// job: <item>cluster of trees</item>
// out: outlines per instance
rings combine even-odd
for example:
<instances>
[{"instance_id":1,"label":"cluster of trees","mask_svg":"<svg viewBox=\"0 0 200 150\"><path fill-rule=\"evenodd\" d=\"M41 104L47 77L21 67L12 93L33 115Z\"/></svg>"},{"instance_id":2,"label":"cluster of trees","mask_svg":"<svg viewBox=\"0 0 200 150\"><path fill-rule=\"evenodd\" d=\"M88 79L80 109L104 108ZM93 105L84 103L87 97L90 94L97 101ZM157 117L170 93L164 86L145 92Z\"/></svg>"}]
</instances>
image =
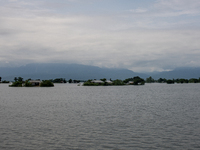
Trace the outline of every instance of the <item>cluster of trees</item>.
<instances>
[{"instance_id":1,"label":"cluster of trees","mask_svg":"<svg viewBox=\"0 0 200 150\"><path fill-rule=\"evenodd\" d=\"M49 80L44 80L40 83L40 87L53 87L55 85Z\"/></svg>"},{"instance_id":2,"label":"cluster of trees","mask_svg":"<svg viewBox=\"0 0 200 150\"><path fill-rule=\"evenodd\" d=\"M112 85L125 85L125 84L122 80L118 79L111 81L113 82Z\"/></svg>"},{"instance_id":3,"label":"cluster of trees","mask_svg":"<svg viewBox=\"0 0 200 150\"><path fill-rule=\"evenodd\" d=\"M51 82L56 83L68 83L66 82L71 83L78 83L82 82L79 80L75 80L69 79L68 81L64 78L58 78L54 79L50 79Z\"/></svg>"},{"instance_id":4,"label":"cluster of trees","mask_svg":"<svg viewBox=\"0 0 200 150\"><path fill-rule=\"evenodd\" d=\"M13 84L8 86L13 87L22 87L23 83L23 78L21 77L17 77L19 78L15 77L14 80L16 82L11 83Z\"/></svg>"},{"instance_id":5,"label":"cluster of trees","mask_svg":"<svg viewBox=\"0 0 200 150\"><path fill-rule=\"evenodd\" d=\"M110 79L110 81L108 80L105 79L107 78L99 79L103 82L99 83L95 83L91 81L93 80L89 80L82 85L87 86L100 86L115 85L143 85L145 84L145 80L139 77L139 76L135 76L137 77L130 78L123 80L118 79L114 80Z\"/></svg>"},{"instance_id":6,"label":"cluster of trees","mask_svg":"<svg viewBox=\"0 0 200 150\"><path fill-rule=\"evenodd\" d=\"M39 86L42 87L48 87L46 86L50 87L55 85L52 83L68 83L66 82L73 83L79 83L82 81L80 80L75 80L69 79L68 81L64 78L55 78L57 79L43 80L42 81ZM32 80L30 79L24 81L22 77L15 77L14 79L14 83L13 81L12 85L8 85L11 87L23 87L21 86L28 87L33 87L33 85L28 81ZM1 81L1 76L0 78L0 83ZM9 81L7 82L6 80L6 83L9 83ZM39 80L41 79L36 79Z\"/></svg>"},{"instance_id":7,"label":"cluster of trees","mask_svg":"<svg viewBox=\"0 0 200 150\"><path fill-rule=\"evenodd\" d=\"M5 80L1 81L2 79L2 78L1 76L0 79L0 83L8 83L10 82Z\"/></svg>"},{"instance_id":8,"label":"cluster of trees","mask_svg":"<svg viewBox=\"0 0 200 150\"><path fill-rule=\"evenodd\" d=\"M165 83L169 84L180 83L200 83L200 78L198 79L194 78L188 79L182 79L184 78L178 79L170 79L160 78L157 80L153 79L151 76L145 80L139 77L140 76L135 76L135 77L122 80L119 79L113 80L112 79L108 80L106 78L100 79L102 82L92 82L92 80L85 81L75 80L69 79L67 82L67 80L63 78L59 78L47 80L42 80L42 81L39 86L44 87L50 87L55 85L52 83L68 83L66 82L73 83L77 83L84 82L83 86L97 86L116 85L143 85L146 83ZM29 87L33 87L33 85L28 81L32 80L30 79L23 81L23 78L21 77L16 77L15 76L13 84L8 86L15 87L23 87L21 86ZM10 82L5 80L1 82L2 78L0 76L0 83L8 83Z\"/></svg>"},{"instance_id":9,"label":"cluster of trees","mask_svg":"<svg viewBox=\"0 0 200 150\"><path fill-rule=\"evenodd\" d=\"M145 80L143 79L138 76L135 77L126 79L122 82L127 83L129 83L135 85L144 85L145 84Z\"/></svg>"},{"instance_id":10,"label":"cluster of trees","mask_svg":"<svg viewBox=\"0 0 200 150\"><path fill-rule=\"evenodd\" d=\"M184 78L178 79L171 79L159 78L158 80L154 80L151 76L148 78L146 78L146 83L155 83L153 82L162 83L172 84L175 83L200 83L200 78L198 79L194 78L188 79L182 79Z\"/></svg>"},{"instance_id":11,"label":"cluster of trees","mask_svg":"<svg viewBox=\"0 0 200 150\"><path fill-rule=\"evenodd\" d=\"M12 85L8 85L11 87L31 87L35 86L31 84L33 83L30 82L31 79L30 79L23 81L23 78L21 77L17 77L19 78L15 77L14 79L14 83L13 81ZM39 84L38 85L38 86L43 87L52 87L55 85L49 80L41 80L43 81Z\"/></svg>"},{"instance_id":12,"label":"cluster of trees","mask_svg":"<svg viewBox=\"0 0 200 150\"><path fill-rule=\"evenodd\" d=\"M80 83L82 81L80 80L75 80L69 79L68 82L71 83Z\"/></svg>"},{"instance_id":13,"label":"cluster of trees","mask_svg":"<svg viewBox=\"0 0 200 150\"><path fill-rule=\"evenodd\" d=\"M55 79L50 79L51 82L56 83L67 83L66 79L62 78L57 78Z\"/></svg>"},{"instance_id":14,"label":"cluster of trees","mask_svg":"<svg viewBox=\"0 0 200 150\"><path fill-rule=\"evenodd\" d=\"M113 85L115 81L117 82L117 80L111 81L113 80L109 79L111 80L108 80L105 78L101 79L100 78L100 82L96 80L97 79L91 80L91 79L85 82L84 82L83 86L104 86ZM97 81L98 82L93 82L93 81Z\"/></svg>"}]
</instances>

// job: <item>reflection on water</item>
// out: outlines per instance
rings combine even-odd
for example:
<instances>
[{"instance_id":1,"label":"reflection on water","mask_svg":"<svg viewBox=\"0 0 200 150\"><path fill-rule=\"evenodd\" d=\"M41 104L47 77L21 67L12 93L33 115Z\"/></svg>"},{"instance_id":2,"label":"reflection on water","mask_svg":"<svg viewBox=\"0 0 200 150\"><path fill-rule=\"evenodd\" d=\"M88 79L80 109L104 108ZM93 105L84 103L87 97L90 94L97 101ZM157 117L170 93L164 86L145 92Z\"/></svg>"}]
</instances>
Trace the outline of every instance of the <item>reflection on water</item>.
<instances>
[{"instance_id":1,"label":"reflection on water","mask_svg":"<svg viewBox=\"0 0 200 150\"><path fill-rule=\"evenodd\" d=\"M5 84L0 84L0 149L28 149L33 150L37 149L41 150L46 149L58 150L69 149L75 150L81 149L85 150L92 149L111 149L115 150L122 149L178 149L200 149L200 96L199 94L200 84L177 84L173 85L161 84L147 84L144 86L129 86L95 87L85 87L72 84L57 84L52 88L12 88Z\"/></svg>"}]
</instances>

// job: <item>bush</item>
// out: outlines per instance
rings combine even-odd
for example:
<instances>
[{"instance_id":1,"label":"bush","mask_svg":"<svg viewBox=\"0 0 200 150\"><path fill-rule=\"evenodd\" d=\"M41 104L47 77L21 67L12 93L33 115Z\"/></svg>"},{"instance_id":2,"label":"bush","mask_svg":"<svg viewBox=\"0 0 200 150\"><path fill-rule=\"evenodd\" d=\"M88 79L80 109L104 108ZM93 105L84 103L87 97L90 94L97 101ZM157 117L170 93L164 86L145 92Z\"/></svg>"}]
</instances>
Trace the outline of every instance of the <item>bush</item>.
<instances>
[{"instance_id":1,"label":"bush","mask_svg":"<svg viewBox=\"0 0 200 150\"><path fill-rule=\"evenodd\" d=\"M10 82L5 80L0 83L8 83Z\"/></svg>"},{"instance_id":2,"label":"bush","mask_svg":"<svg viewBox=\"0 0 200 150\"><path fill-rule=\"evenodd\" d=\"M27 87L33 87L33 85L28 81L30 80L26 80L24 86Z\"/></svg>"},{"instance_id":3,"label":"bush","mask_svg":"<svg viewBox=\"0 0 200 150\"><path fill-rule=\"evenodd\" d=\"M167 84L174 84L174 81L169 79L168 81L167 79Z\"/></svg>"},{"instance_id":4,"label":"bush","mask_svg":"<svg viewBox=\"0 0 200 150\"><path fill-rule=\"evenodd\" d=\"M117 79L113 81L113 85L125 85L123 81L118 79Z\"/></svg>"},{"instance_id":5,"label":"bush","mask_svg":"<svg viewBox=\"0 0 200 150\"><path fill-rule=\"evenodd\" d=\"M13 82L12 85L8 85L11 87L22 87L22 82L20 81L15 81L17 82Z\"/></svg>"},{"instance_id":6,"label":"bush","mask_svg":"<svg viewBox=\"0 0 200 150\"><path fill-rule=\"evenodd\" d=\"M40 85L40 87L53 87L55 85L49 80L43 80Z\"/></svg>"},{"instance_id":7,"label":"bush","mask_svg":"<svg viewBox=\"0 0 200 150\"><path fill-rule=\"evenodd\" d=\"M92 83L89 81L86 82L82 85L85 86L100 86L105 84L103 83Z\"/></svg>"},{"instance_id":8,"label":"bush","mask_svg":"<svg viewBox=\"0 0 200 150\"><path fill-rule=\"evenodd\" d=\"M133 78L133 85L144 85L145 84L145 80L141 78L138 76L137 76Z\"/></svg>"}]
</instances>

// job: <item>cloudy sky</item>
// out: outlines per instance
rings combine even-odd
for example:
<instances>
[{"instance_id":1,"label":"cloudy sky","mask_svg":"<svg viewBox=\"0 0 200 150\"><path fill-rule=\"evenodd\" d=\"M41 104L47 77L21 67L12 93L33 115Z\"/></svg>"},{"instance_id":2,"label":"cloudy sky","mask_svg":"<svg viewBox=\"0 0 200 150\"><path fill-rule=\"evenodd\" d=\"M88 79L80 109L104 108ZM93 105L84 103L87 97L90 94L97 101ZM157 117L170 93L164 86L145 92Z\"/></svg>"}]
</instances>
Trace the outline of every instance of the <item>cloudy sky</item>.
<instances>
[{"instance_id":1,"label":"cloudy sky","mask_svg":"<svg viewBox=\"0 0 200 150\"><path fill-rule=\"evenodd\" d=\"M18 66L38 62L46 63L50 62L57 63L74 63L106 67L127 68L134 71L142 72L170 70L179 67L200 67L200 0L0 0L0 67L5 66Z\"/></svg>"}]
</instances>

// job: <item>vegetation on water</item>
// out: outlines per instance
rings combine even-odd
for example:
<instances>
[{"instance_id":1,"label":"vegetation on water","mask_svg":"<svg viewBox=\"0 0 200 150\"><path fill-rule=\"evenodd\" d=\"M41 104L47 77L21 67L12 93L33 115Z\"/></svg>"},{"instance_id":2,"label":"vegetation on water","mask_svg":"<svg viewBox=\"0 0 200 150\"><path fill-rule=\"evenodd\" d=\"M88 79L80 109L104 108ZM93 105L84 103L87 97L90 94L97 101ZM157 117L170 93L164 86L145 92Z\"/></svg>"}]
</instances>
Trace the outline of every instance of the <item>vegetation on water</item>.
<instances>
[{"instance_id":1,"label":"vegetation on water","mask_svg":"<svg viewBox=\"0 0 200 150\"><path fill-rule=\"evenodd\" d=\"M145 84L145 80L139 77L140 76L135 76L137 77L129 78L124 80L125 83L129 83L133 85L144 85Z\"/></svg>"},{"instance_id":2,"label":"vegetation on water","mask_svg":"<svg viewBox=\"0 0 200 150\"><path fill-rule=\"evenodd\" d=\"M180 84L185 83L200 83L200 78L198 79L194 78L188 79L182 79L184 78L178 79L171 79L159 78L158 80L154 80L151 76L148 78L146 78L146 83L156 83L154 82L159 83L165 83L169 84L180 83Z\"/></svg>"},{"instance_id":3,"label":"vegetation on water","mask_svg":"<svg viewBox=\"0 0 200 150\"><path fill-rule=\"evenodd\" d=\"M119 79L113 80L112 86L113 85L125 85L125 84L122 80Z\"/></svg>"},{"instance_id":4,"label":"vegetation on water","mask_svg":"<svg viewBox=\"0 0 200 150\"><path fill-rule=\"evenodd\" d=\"M79 83L82 81L80 80L75 80L69 79L68 81L64 78L58 78L54 79L50 79L51 82L56 83L68 83L66 82L71 83Z\"/></svg>"},{"instance_id":5,"label":"vegetation on water","mask_svg":"<svg viewBox=\"0 0 200 150\"><path fill-rule=\"evenodd\" d=\"M79 83L79 87L81 84L80 82L84 82L83 85L84 86L109 86L134 85L143 85L146 83L163 83L172 84L176 83L180 84L185 83L200 83L200 78L198 79L194 78L188 79L179 78L181 79L170 79L160 78L156 80L151 77L146 78L146 80L143 79L138 76L135 76L135 77L122 80L119 79L113 80L112 79L108 80L105 78L98 80L94 79L94 80L83 81L79 80L75 80L69 79L68 82L71 83ZM38 81L37 84L33 84L30 79L24 81L22 77L15 77L14 80L11 85L8 86L13 87L36 87L34 86L43 87L53 87L54 85L54 83L67 83L67 80L64 78L59 78L47 80L42 80L41 83L39 79L38 79L34 81ZM10 82L5 80L1 81L2 79L2 78L0 76L0 83L8 83Z\"/></svg>"},{"instance_id":6,"label":"vegetation on water","mask_svg":"<svg viewBox=\"0 0 200 150\"><path fill-rule=\"evenodd\" d=\"M22 87L22 82L18 81L14 82L13 81L12 85L8 85L11 87Z\"/></svg>"},{"instance_id":7,"label":"vegetation on water","mask_svg":"<svg viewBox=\"0 0 200 150\"><path fill-rule=\"evenodd\" d=\"M14 80L16 82L11 83L13 84L8 86L13 87L22 87L23 83L23 78L21 77L17 77L19 78L15 77Z\"/></svg>"},{"instance_id":8,"label":"vegetation on water","mask_svg":"<svg viewBox=\"0 0 200 150\"><path fill-rule=\"evenodd\" d=\"M123 80L123 81L119 79L113 80L109 79L111 80L104 79L106 78L100 79L100 81L96 80L89 80L82 85L86 86L108 86L108 85L112 86L116 85L114 86L119 85L117 86L121 85L119 86L124 85L143 85L145 84L145 80L139 77L139 76L135 76L137 77L130 78Z\"/></svg>"},{"instance_id":9,"label":"vegetation on water","mask_svg":"<svg viewBox=\"0 0 200 150\"><path fill-rule=\"evenodd\" d=\"M50 79L51 82L56 83L67 83L66 79L64 78L57 78L55 79Z\"/></svg>"},{"instance_id":10,"label":"vegetation on water","mask_svg":"<svg viewBox=\"0 0 200 150\"><path fill-rule=\"evenodd\" d=\"M35 80L36 84L31 84L34 82L31 82L31 79L29 79L25 81L24 82L22 77L17 77L19 78L15 77L14 80L14 82L10 85L8 86L13 87L36 87L34 86L43 87L52 87L55 85L49 80L43 80L41 83L40 80L36 80L36 82Z\"/></svg>"},{"instance_id":11,"label":"vegetation on water","mask_svg":"<svg viewBox=\"0 0 200 150\"><path fill-rule=\"evenodd\" d=\"M0 83L8 83L10 82L5 80L1 81L2 79L2 78L1 76L0 79Z\"/></svg>"},{"instance_id":12,"label":"vegetation on water","mask_svg":"<svg viewBox=\"0 0 200 150\"><path fill-rule=\"evenodd\" d=\"M80 80L75 80L69 79L68 82L71 83L80 83L82 81Z\"/></svg>"},{"instance_id":13,"label":"vegetation on water","mask_svg":"<svg viewBox=\"0 0 200 150\"><path fill-rule=\"evenodd\" d=\"M40 87L53 87L55 85L49 80L44 80L40 83Z\"/></svg>"},{"instance_id":14,"label":"vegetation on water","mask_svg":"<svg viewBox=\"0 0 200 150\"><path fill-rule=\"evenodd\" d=\"M169 80L166 81L167 84L174 84L174 80L169 79Z\"/></svg>"},{"instance_id":15,"label":"vegetation on water","mask_svg":"<svg viewBox=\"0 0 200 150\"><path fill-rule=\"evenodd\" d=\"M104 86L113 85L113 84L115 81L110 80L112 79L108 80L105 78L104 78L99 80L93 79L95 80L89 80L85 82L84 82L83 86Z\"/></svg>"},{"instance_id":16,"label":"vegetation on water","mask_svg":"<svg viewBox=\"0 0 200 150\"><path fill-rule=\"evenodd\" d=\"M33 87L33 86L29 81L31 80L26 80L24 84L24 87Z\"/></svg>"},{"instance_id":17,"label":"vegetation on water","mask_svg":"<svg viewBox=\"0 0 200 150\"><path fill-rule=\"evenodd\" d=\"M1 83L10 83L10 81L3 80Z\"/></svg>"},{"instance_id":18,"label":"vegetation on water","mask_svg":"<svg viewBox=\"0 0 200 150\"><path fill-rule=\"evenodd\" d=\"M122 81L123 80L117 79L112 81L112 83L108 83L105 81L109 81L104 78L105 79L99 79L104 82L102 83L95 83L94 80L89 80L82 85L87 86L98 86L115 85L144 85L146 83L163 83L172 84L176 83L180 84L185 83L200 83L200 78L198 79L194 78L188 79L179 78L181 79L170 79L160 78L157 80L153 79L151 76L145 80L141 78L138 76L135 77L126 79Z\"/></svg>"}]
</instances>

